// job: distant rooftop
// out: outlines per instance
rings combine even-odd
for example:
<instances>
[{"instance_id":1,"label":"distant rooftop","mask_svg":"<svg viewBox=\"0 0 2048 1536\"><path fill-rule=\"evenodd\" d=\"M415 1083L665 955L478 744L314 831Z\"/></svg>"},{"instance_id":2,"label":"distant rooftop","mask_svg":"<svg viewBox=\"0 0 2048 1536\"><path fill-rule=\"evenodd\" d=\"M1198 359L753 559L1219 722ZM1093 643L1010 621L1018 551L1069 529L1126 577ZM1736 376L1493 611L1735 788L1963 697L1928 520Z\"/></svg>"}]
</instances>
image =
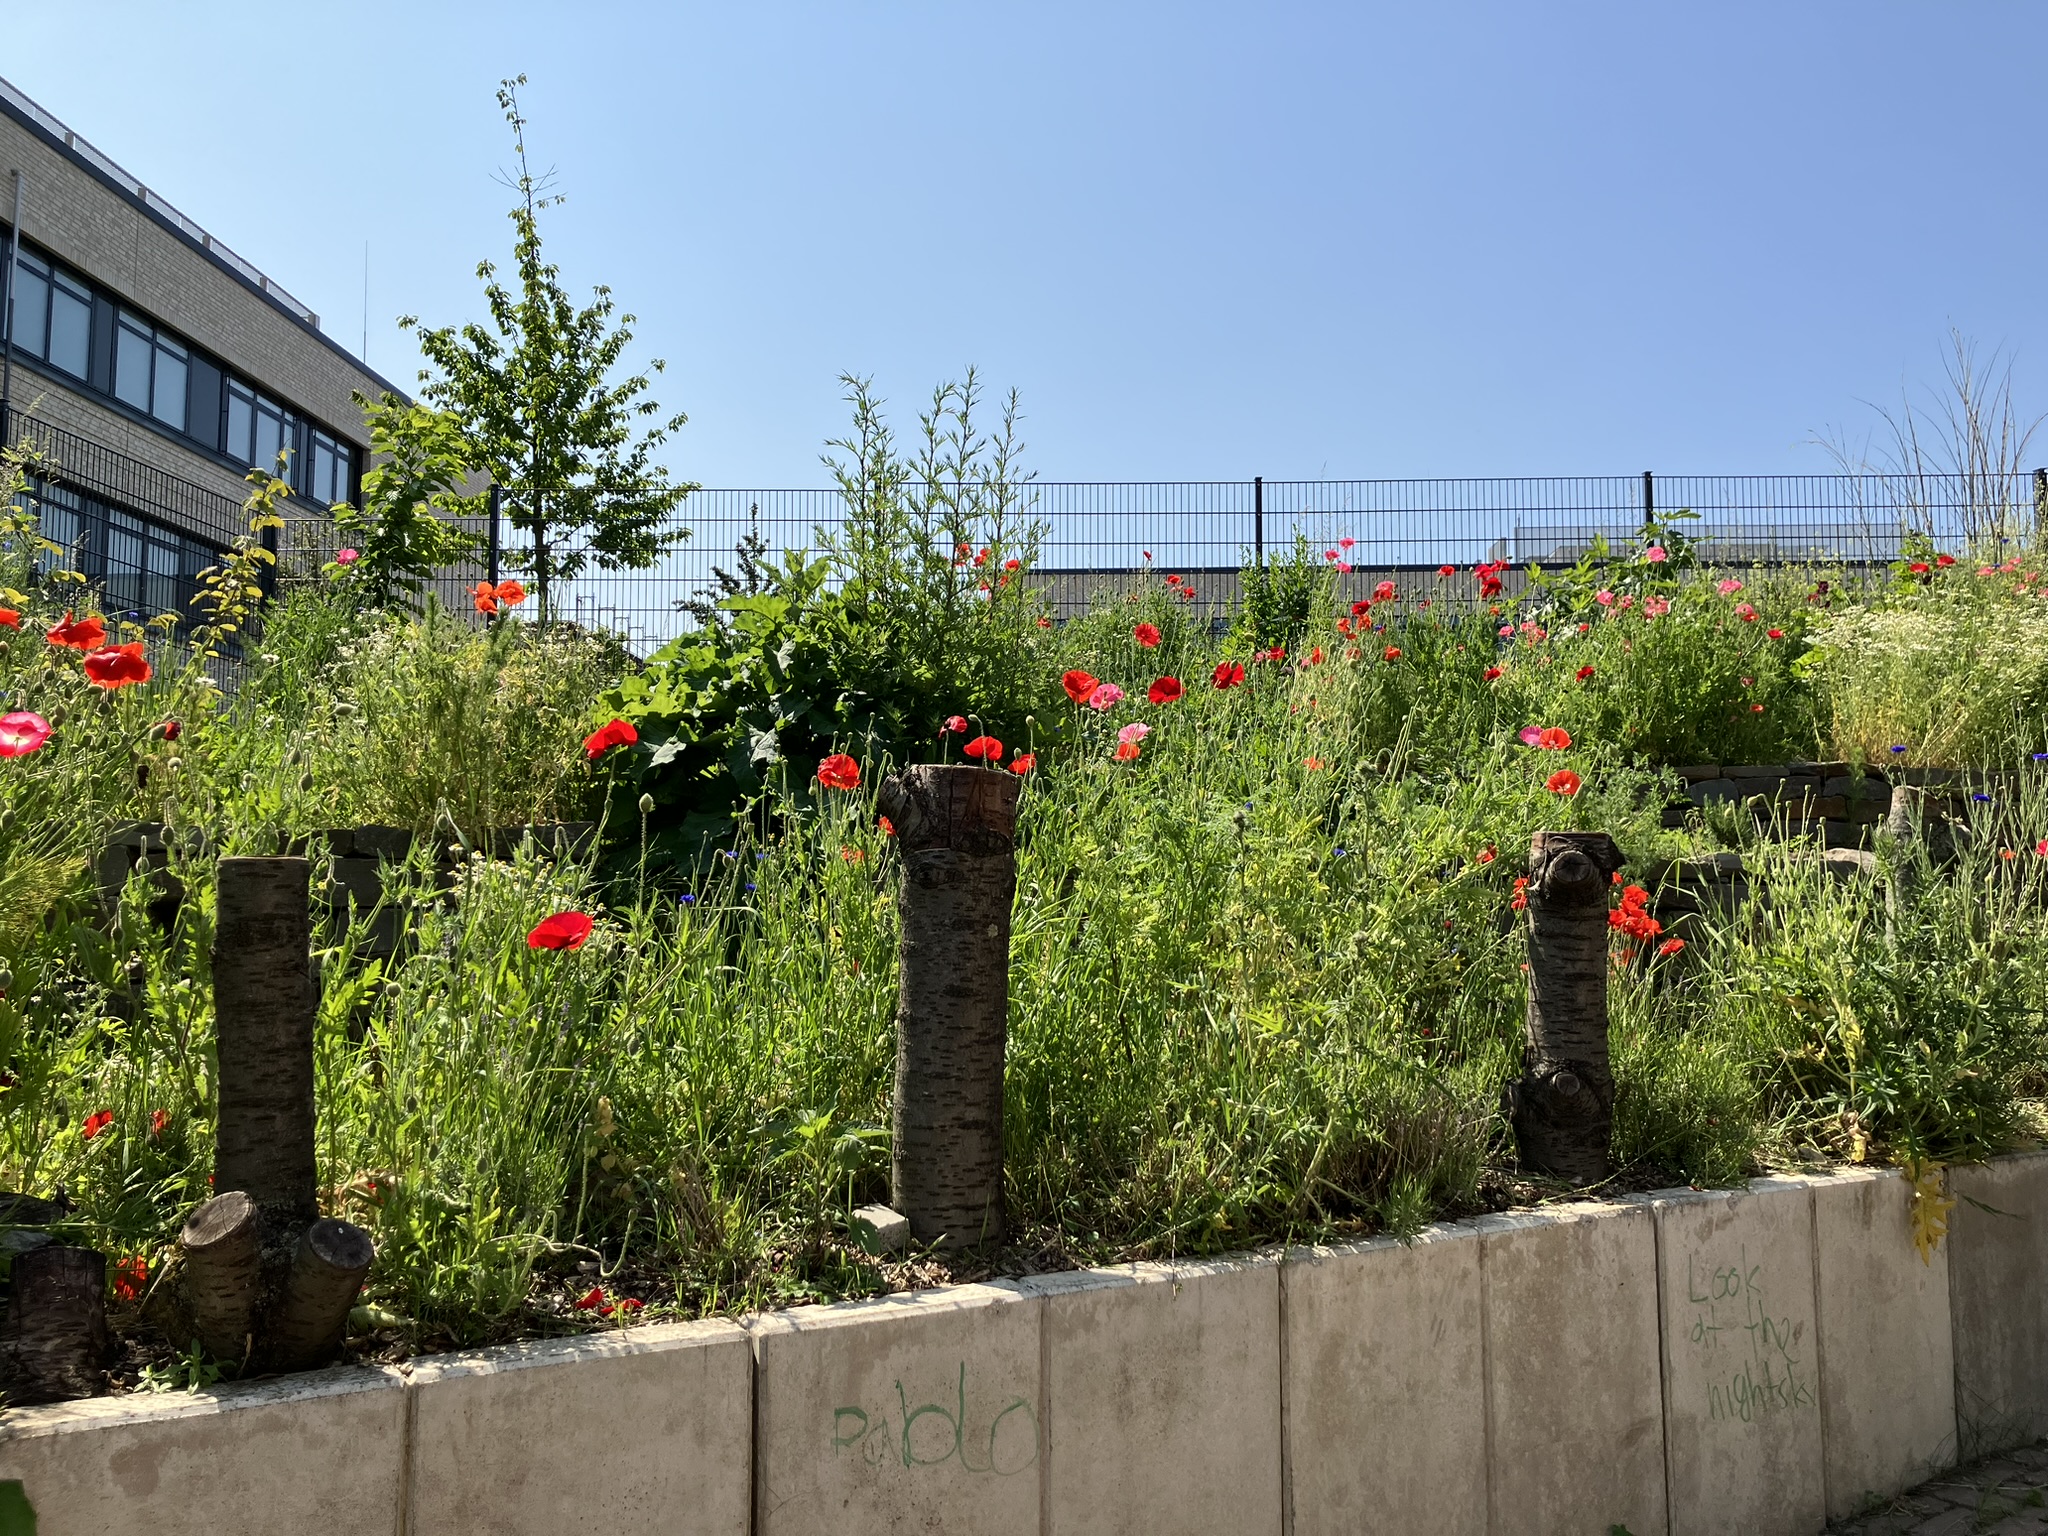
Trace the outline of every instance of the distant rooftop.
<instances>
[{"instance_id":1,"label":"distant rooftop","mask_svg":"<svg viewBox=\"0 0 2048 1536\"><path fill-rule=\"evenodd\" d=\"M18 89L4 78L0 78L0 100L24 115L111 180L140 200L149 210L201 245L205 250L316 330L319 326L318 315L224 244Z\"/></svg>"}]
</instances>

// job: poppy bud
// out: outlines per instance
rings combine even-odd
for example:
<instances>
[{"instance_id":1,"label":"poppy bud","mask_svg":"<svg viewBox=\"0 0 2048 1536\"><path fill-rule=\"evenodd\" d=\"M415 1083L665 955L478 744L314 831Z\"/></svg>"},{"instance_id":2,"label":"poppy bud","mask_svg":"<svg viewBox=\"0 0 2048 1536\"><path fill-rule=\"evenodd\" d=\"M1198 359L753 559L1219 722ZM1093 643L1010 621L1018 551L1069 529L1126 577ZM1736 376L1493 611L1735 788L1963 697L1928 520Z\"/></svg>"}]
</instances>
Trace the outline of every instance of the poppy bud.
<instances>
[{"instance_id":1,"label":"poppy bud","mask_svg":"<svg viewBox=\"0 0 2048 1536\"><path fill-rule=\"evenodd\" d=\"M11 807L0 811L0 832L11 831L15 820L15 813Z\"/></svg>"},{"instance_id":2,"label":"poppy bud","mask_svg":"<svg viewBox=\"0 0 2048 1536\"><path fill-rule=\"evenodd\" d=\"M287 766L297 766L301 760L301 753L297 747L293 747L286 753L285 762Z\"/></svg>"},{"instance_id":3,"label":"poppy bud","mask_svg":"<svg viewBox=\"0 0 2048 1536\"><path fill-rule=\"evenodd\" d=\"M652 813L655 803L651 794L644 793L638 799L638 808L641 815L646 816Z\"/></svg>"},{"instance_id":4,"label":"poppy bud","mask_svg":"<svg viewBox=\"0 0 2048 1536\"><path fill-rule=\"evenodd\" d=\"M296 785L301 793L308 792L312 789L314 782L313 776L309 772L301 774Z\"/></svg>"},{"instance_id":5,"label":"poppy bud","mask_svg":"<svg viewBox=\"0 0 2048 1536\"><path fill-rule=\"evenodd\" d=\"M9 968L0 965L0 995L4 995L11 990L14 980L13 972Z\"/></svg>"}]
</instances>

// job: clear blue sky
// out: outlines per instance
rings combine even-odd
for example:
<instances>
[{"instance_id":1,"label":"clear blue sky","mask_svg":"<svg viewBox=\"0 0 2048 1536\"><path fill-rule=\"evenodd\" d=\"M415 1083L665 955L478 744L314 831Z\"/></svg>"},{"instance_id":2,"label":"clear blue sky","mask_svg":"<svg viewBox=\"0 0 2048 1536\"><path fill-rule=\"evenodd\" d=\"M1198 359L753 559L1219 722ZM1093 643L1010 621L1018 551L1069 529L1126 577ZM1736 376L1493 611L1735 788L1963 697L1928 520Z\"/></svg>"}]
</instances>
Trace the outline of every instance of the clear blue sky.
<instances>
[{"instance_id":1,"label":"clear blue sky","mask_svg":"<svg viewBox=\"0 0 2048 1536\"><path fill-rule=\"evenodd\" d=\"M353 348L361 334L363 241L370 242L369 362L404 383L417 368L397 313L449 322L479 313L475 261L506 251L508 137L491 96L499 76L527 72L532 152L568 195L546 232L571 285L606 282L639 318L640 354L669 360L658 398L691 414L670 466L709 485L818 485L820 443L843 427L837 373L870 372L904 419L935 380L974 361L990 383L1023 391L1030 464L1051 480L1825 470L1815 434L1870 425L1866 402L1937 382L1948 327L2014 354L2023 405L2048 394L2048 145L2039 75L2048 53L2048 6L2022 3L1578 4L611 4L66 4L11 6L0 71L314 307Z\"/></svg>"}]
</instances>

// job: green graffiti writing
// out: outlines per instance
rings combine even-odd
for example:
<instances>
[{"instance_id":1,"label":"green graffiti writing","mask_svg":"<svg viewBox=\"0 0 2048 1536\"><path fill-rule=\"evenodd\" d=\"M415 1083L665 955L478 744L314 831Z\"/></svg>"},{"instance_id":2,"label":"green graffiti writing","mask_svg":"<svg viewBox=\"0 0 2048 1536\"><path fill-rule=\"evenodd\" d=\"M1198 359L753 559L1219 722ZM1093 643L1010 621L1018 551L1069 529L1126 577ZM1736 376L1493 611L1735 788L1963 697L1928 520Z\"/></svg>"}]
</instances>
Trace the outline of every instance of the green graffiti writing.
<instances>
[{"instance_id":1,"label":"green graffiti writing","mask_svg":"<svg viewBox=\"0 0 2048 1536\"><path fill-rule=\"evenodd\" d=\"M899 1463L904 1468L930 1467L955 1462L968 1473L1013 1476L1036 1465L1040 1451L1038 1422L1031 1402L1016 1396L996 1407L983 1430L969 1410L968 1368L963 1361L958 1365L952 1404L931 1400L914 1405L901 1379L894 1382L896 1414L892 1417L886 1407L873 1411L854 1404L833 1409L831 1443L834 1456L852 1452L871 1468Z\"/></svg>"}]
</instances>

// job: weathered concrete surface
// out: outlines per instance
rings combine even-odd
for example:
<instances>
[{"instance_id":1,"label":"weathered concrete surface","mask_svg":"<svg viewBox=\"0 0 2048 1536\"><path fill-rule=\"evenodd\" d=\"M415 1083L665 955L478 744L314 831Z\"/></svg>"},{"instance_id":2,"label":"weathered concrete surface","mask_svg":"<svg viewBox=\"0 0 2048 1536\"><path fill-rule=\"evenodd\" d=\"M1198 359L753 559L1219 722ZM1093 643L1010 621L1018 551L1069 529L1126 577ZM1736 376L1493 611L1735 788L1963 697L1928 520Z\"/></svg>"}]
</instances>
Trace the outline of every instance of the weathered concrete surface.
<instances>
[{"instance_id":1,"label":"weathered concrete surface","mask_svg":"<svg viewBox=\"0 0 2048 1536\"><path fill-rule=\"evenodd\" d=\"M1740 1191L1662 1193L1647 1201L1655 1213L1662 1316L1665 1457L1671 1530L1674 1536L1740 1532L1748 1536L1811 1536L1826 1520L1810 1191L1799 1181L1763 1179Z\"/></svg>"},{"instance_id":2,"label":"weathered concrete surface","mask_svg":"<svg viewBox=\"0 0 2048 1536\"><path fill-rule=\"evenodd\" d=\"M746 1333L736 1323L709 1321L641 1327L602 1335L528 1343L429 1359L414 1368L414 1438L409 1476L411 1523L406 1536L451 1536L485 1526L496 1536L554 1536L573 1530L601 1530L616 1536L747 1536L751 1498L752 1360Z\"/></svg>"},{"instance_id":3,"label":"weathered concrete surface","mask_svg":"<svg viewBox=\"0 0 2048 1536\"><path fill-rule=\"evenodd\" d=\"M1036 1536L1040 1529L1040 1308L1008 1288L963 1286L866 1302L801 1308L748 1321L755 1360L756 1536L864 1536L868 1533L941 1531L969 1536Z\"/></svg>"},{"instance_id":4,"label":"weathered concrete surface","mask_svg":"<svg viewBox=\"0 0 2048 1536\"><path fill-rule=\"evenodd\" d=\"M1247 1257L1228 1263L1139 1264L1082 1274L1039 1277L1014 1283L1020 1294L1040 1298L1044 1311L1048 1456L1046 1471L1048 1536L1146 1536L1278 1536L1282 1526L1279 1302L1279 1265L1274 1259Z\"/></svg>"},{"instance_id":5,"label":"weathered concrete surface","mask_svg":"<svg viewBox=\"0 0 2048 1536\"><path fill-rule=\"evenodd\" d=\"M1950 1281L1959 1448L1964 1459L2028 1441L2048 1431L2048 1152L2003 1158L1989 1164L1950 1169L1951 1190L1958 1200L1950 1215Z\"/></svg>"},{"instance_id":6,"label":"weathered concrete surface","mask_svg":"<svg viewBox=\"0 0 2048 1536\"><path fill-rule=\"evenodd\" d=\"M1287 1496L1293 1536L1431 1532L1443 1536L1485 1536L1487 1529L1484 1360L1479 1231L1470 1224L1428 1227L1411 1246L1388 1238L1343 1247L1291 1249L1282 1268Z\"/></svg>"},{"instance_id":7,"label":"weathered concrete surface","mask_svg":"<svg viewBox=\"0 0 2048 1536\"><path fill-rule=\"evenodd\" d=\"M0 1425L0 1480L19 1479L36 1512L38 1536L109 1536L110 1532L154 1536L271 1536L284 1531L398 1533L407 1397L396 1372L342 1369L193 1396L144 1394L49 1406L8 1415Z\"/></svg>"},{"instance_id":8,"label":"weathered concrete surface","mask_svg":"<svg viewBox=\"0 0 2048 1536\"><path fill-rule=\"evenodd\" d=\"M1821 1388L1829 1519L1838 1519L1924 1480L1955 1461L1954 1361L1950 1312L1949 1245L1945 1243L1925 1262L1910 1240L1908 1184L1895 1169L1813 1178L1820 1339Z\"/></svg>"},{"instance_id":9,"label":"weathered concrete surface","mask_svg":"<svg viewBox=\"0 0 2048 1536\"><path fill-rule=\"evenodd\" d=\"M1624 1526L1635 1536L1666 1533L1654 1218L1648 1205L1584 1205L1480 1220L1485 1326L1491 1527L1494 1536L1543 1536Z\"/></svg>"}]
</instances>

